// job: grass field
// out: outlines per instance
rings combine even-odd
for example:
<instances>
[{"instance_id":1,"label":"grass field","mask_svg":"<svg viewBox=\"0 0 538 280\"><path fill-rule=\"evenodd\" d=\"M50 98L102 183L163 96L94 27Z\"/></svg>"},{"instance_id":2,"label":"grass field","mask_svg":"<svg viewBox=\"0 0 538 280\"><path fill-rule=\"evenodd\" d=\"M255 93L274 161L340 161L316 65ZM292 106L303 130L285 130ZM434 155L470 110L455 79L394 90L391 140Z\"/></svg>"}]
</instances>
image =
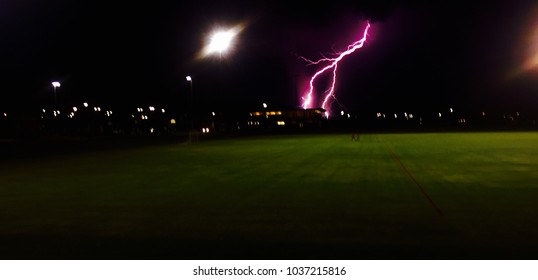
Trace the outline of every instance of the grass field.
<instances>
[{"instance_id":1,"label":"grass field","mask_svg":"<svg viewBox=\"0 0 538 280\"><path fill-rule=\"evenodd\" d=\"M496 133L366 134L360 136L360 141L351 141L351 135L318 135L274 136L141 146L80 153L69 153L0 161L0 258L5 259L538 259L538 133L528 132Z\"/></svg>"}]
</instances>

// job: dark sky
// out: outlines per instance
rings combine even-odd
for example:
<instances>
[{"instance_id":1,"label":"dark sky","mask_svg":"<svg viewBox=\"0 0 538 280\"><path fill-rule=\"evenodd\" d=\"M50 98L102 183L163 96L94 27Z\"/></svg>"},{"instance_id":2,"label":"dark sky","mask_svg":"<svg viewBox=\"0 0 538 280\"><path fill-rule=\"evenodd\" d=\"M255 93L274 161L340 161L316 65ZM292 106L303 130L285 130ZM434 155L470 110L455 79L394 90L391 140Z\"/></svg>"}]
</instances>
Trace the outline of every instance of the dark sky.
<instances>
[{"instance_id":1,"label":"dark sky","mask_svg":"<svg viewBox=\"0 0 538 280\"><path fill-rule=\"evenodd\" d=\"M195 1L191 4L181 1L133 1L1 0L0 5L0 67L1 71L0 108L20 108L27 104L38 106L51 103L53 94L51 81L58 80L63 84L57 93L65 101L81 102L85 100L107 104L128 106L150 102L166 104L185 102L190 88L184 76L192 75L194 92L200 105L211 109L220 107L251 106L264 102L277 105L298 106L301 102L296 90L302 89L315 69L296 58L299 54L314 60L344 48L361 33L367 19L372 23L370 36L364 48L350 56L340 65L336 93L343 108L353 110L425 110L442 107L531 110L538 106L538 72L522 67L532 56L531 43L538 29L538 5L530 1L479 2L429 1L315 1L308 5L290 2L260 1ZM225 56L196 59L208 33L216 26L231 26L245 23L233 51Z\"/></svg>"}]
</instances>

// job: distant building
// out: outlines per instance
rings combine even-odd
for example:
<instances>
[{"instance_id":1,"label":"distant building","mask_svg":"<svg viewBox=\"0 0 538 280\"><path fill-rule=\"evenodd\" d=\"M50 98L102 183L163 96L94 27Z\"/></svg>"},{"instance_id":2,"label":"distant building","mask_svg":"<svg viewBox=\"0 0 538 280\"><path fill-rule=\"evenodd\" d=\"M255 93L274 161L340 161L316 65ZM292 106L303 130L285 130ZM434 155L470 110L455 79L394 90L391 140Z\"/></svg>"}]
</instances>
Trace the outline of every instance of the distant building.
<instances>
[{"instance_id":1,"label":"distant building","mask_svg":"<svg viewBox=\"0 0 538 280\"><path fill-rule=\"evenodd\" d=\"M246 124L248 128L256 129L257 128L262 129L285 128L302 128L321 127L325 120L324 115L326 110L318 108L309 109L295 108L285 108L281 109L269 108L265 108L261 110L250 112Z\"/></svg>"}]
</instances>

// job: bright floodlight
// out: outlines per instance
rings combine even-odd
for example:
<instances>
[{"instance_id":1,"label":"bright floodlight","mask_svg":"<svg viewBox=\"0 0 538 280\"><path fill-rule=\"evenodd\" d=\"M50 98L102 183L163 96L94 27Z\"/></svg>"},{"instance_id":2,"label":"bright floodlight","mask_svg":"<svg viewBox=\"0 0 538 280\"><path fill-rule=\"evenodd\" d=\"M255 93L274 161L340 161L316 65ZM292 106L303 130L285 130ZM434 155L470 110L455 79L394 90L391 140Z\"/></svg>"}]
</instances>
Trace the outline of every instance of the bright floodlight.
<instances>
[{"instance_id":1,"label":"bright floodlight","mask_svg":"<svg viewBox=\"0 0 538 280\"><path fill-rule=\"evenodd\" d=\"M230 46L236 33L232 30L229 30L225 31L219 31L214 33L211 37L210 41L208 45L208 53L221 53L227 50Z\"/></svg>"},{"instance_id":2,"label":"bright floodlight","mask_svg":"<svg viewBox=\"0 0 538 280\"><path fill-rule=\"evenodd\" d=\"M53 83L52 81L52 85L55 89L56 88L61 86L60 82L54 81Z\"/></svg>"},{"instance_id":3,"label":"bright floodlight","mask_svg":"<svg viewBox=\"0 0 538 280\"><path fill-rule=\"evenodd\" d=\"M236 37L239 33L244 27L240 24L229 29L220 29L214 32L209 36L207 40L208 40L206 45L202 51L201 57L203 57L216 54L221 55L229 51L233 47L234 43Z\"/></svg>"},{"instance_id":4,"label":"bright floodlight","mask_svg":"<svg viewBox=\"0 0 538 280\"><path fill-rule=\"evenodd\" d=\"M186 80L190 82L192 81L192 80L191 76L186 76Z\"/></svg>"}]
</instances>

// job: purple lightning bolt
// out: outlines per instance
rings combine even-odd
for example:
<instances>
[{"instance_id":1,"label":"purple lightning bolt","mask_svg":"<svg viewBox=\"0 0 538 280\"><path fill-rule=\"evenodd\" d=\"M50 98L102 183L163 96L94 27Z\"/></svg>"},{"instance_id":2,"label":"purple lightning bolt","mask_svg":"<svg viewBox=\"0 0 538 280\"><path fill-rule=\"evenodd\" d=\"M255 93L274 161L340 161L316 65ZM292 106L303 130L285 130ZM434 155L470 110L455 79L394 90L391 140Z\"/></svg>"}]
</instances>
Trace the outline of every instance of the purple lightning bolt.
<instances>
[{"instance_id":1,"label":"purple lightning bolt","mask_svg":"<svg viewBox=\"0 0 538 280\"><path fill-rule=\"evenodd\" d=\"M302 107L305 109L311 108L312 107L311 103L313 98L314 86L315 80L321 75L327 71L332 70L332 78L330 83L330 87L325 91L325 96L323 99L322 105L321 107L326 110L326 117L330 116L329 115L329 111L327 107L327 103L331 100L336 100L335 91L338 63L346 56L354 52L358 49L362 48L367 39L368 31L370 27L370 23L367 21L367 25L360 40L356 41L348 46L346 51L341 52L336 54L336 57L332 58L324 57L316 61L309 60L301 56L299 58L304 60L309 63L307 64L310 65L328 64L320 70L315 73L311 78L309 83L310 87L308 92L302 97L303 101Z\"/></svg>"}]
</instances>

